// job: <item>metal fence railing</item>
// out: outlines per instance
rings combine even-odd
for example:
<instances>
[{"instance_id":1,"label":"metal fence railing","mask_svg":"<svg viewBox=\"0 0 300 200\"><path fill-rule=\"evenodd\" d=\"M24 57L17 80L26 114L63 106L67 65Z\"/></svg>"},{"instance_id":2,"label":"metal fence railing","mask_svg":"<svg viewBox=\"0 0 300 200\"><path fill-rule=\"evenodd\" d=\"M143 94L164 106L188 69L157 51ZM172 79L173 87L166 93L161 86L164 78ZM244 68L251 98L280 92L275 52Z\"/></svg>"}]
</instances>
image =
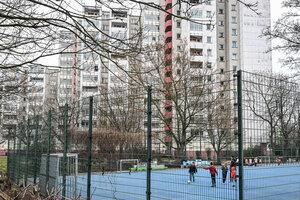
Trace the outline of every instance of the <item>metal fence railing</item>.
<instances>
[{"instance_id":1,"label":"metal fence railing","mask_svg":"<svg viewBox=\"0 0 300 200\"><path fill-rule=\"evenodd\" d=\"M300 165L299 161L300 135L299 85L292 80L287 80L282 77L268 77L242 71L236 72L231 71L215 74L208 74L183 81L145 86L125 86L101 91L96 95L71 102L65 105L57 104L45 105L42 111L30 110L27 119L22 121L15 127L9 130L8 175L16 184L45 183L40 185L47 193L58 192L63 199L78 196L85 199L221 199L300 199ZM215 179L216 187L212 187L214 178L210 172L214 172L211 161L215 167L218 174ZM194 161L198 173L188 173ZM232 169L236 167L236 178Z\"/></svg>"}]
</instances>

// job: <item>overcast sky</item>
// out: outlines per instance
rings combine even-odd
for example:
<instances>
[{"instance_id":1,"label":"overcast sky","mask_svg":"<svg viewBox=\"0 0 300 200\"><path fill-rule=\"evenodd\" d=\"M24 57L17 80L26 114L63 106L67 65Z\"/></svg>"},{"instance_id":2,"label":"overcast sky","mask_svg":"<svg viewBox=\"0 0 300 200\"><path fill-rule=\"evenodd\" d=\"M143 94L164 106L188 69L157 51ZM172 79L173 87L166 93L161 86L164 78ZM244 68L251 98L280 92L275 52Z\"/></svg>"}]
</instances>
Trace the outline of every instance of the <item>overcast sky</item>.
<instances>
[{"instance_id":1,"label":"overcast sky","mask_svg":"<svg viewBox=\"0 0 300 200\"><path fill-rule=\"evenodd\" d=\"M283 12L282 8L281 7L281 3L284 1L282 0L270 0L271 4L271 22L272 24L280 17ZM278 59L284 56L280 53L275 51L273 53L272 51L272 55L273 71L276 72L282 72L288 70L281 67L281 63L278 62Z\"/></svg>"},{"instance_id":2,"label":"overcast sky","mask_svg":"<svg viewBox=\"0 0 300 200\"><path fill-rule=\"evenodd\" d=\"M280 17L283 12L282 8L281 7L281 3L284 1L282 0L270 0L271 6L271 22L272 24ZM290 71L281 67L281 63L278 62L279 58L283 57L282 53L276 52L272 52L272 57L273 71L276 72L286 72ZM54 60L52 57L51 62L52 60L52 64L57 64L58 66L58 56L56 56ZM49 58L45 58L47 59L41 59L43 60L42 63L46 63L49 62ZM54 62L56 63L53 63Z\"/></svg>"}]
</instances>

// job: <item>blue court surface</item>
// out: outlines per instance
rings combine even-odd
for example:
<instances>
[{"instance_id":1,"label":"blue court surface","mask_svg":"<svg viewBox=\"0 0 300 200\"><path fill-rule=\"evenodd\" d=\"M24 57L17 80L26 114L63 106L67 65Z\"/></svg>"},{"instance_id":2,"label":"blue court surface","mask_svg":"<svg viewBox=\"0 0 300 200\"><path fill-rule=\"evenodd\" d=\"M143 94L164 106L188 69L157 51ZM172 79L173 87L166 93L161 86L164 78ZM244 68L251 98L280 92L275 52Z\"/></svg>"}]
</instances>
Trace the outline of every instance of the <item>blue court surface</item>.
<instances>
[{"instance_id":1,"label":"blue court surface","mask_svg":"<svg viewBox=\"0 0 300 200\"><path fill-rule=\"evenodd\" d=\"M178 200L197 200L202 199L206 200L219 199L238 199L239 193L238 182L236 187L232 187L232 183L229 182L229 173L228 171L226 183L222 183L222 173L219 166L217 169L219 174L217 177L217 187L211 187L211 180L209 171L198 167L198 172L195 176L195 182L188 184L189 176L188 169L172 169L157 171L152 171L151 176L151 200L159 199ZM271 200L279 199L292 200L300 200L300 164L289 164L291 165L244 167L244 199L249 199L254 200L258 199ZM146 172L133 172L129 175L129 173L93 174L91 187L92 199L102 200L107 199L118 199L131 200L146 199ZM80 174L77 180L77 192L84 196L86 195L87 179L86 175Z\"/></svg>"}]
</instances>

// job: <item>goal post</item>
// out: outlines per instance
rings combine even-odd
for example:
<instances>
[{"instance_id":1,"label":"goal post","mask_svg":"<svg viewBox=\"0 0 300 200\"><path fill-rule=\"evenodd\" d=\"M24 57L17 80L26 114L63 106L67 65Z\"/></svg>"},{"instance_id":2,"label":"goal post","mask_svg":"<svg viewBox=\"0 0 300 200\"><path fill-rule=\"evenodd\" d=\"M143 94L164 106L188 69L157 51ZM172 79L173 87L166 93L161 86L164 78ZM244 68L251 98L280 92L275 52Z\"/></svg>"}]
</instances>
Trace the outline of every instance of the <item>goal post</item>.
<instances>
[{"instance_id":1,"label":"goal post","mask_svg":"<svg viewBox=\"0 0 300 200\"><path fill-rule=\"evenodd\" d=\"M49 171L48 176L46 171L47 159L47 155L43 154L41 158L41 164L39 181L40 187L40 192L42 196L46 197L50 194L55 193L61 190L63 185L62 186L63 172L63 153L56 153L50 154L49 161ZM66 173L67 177L66 192L66 198L77 198L77 188L78 166L78 154L72 153L67 153L67 160ZM48 178L48 183L47 181Z\"/></svg>"},{"instance_id":2,"label":"goal post","mask_svg":"<svg viewBox=\"0 0 300 200\"><path fill-rule=\"evenodd\" d=\"M138 169L139 163L139 159L122 159L118 161L118 168L121 173L124 169L124 165L122 164L130 163L128 164L132 163L132 167L133 165L132 169L135 165ZM130 169L125 169L126 171Z\"/></svg>"}]
</instances>

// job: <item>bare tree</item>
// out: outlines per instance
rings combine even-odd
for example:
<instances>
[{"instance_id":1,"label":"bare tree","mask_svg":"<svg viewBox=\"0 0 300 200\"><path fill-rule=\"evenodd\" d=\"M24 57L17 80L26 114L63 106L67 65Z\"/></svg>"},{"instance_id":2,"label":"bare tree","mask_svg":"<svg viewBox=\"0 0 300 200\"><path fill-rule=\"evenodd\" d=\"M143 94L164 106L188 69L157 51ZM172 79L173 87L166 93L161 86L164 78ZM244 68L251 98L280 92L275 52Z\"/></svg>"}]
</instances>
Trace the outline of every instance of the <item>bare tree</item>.
<instances>
[{"instance_id":1,"label":"bare tree","mask_svg":"<svg viewBox=\"0 0 300 200\"><path fill-rule=\"evenodd\" d=\"M275 91L275 77L269 76L271 77L265 77L256 75L251 82L249 81L245 81L244 84L247 100L246 98L247 106L252 112L254 116L258 118L267 123L269 129L267 132L269 139L271 152L269 153L272 161L274 157L274 152L275 146L274 139L276 132L276 128L278 125L278 119L276 115L278 111L278 108L276 104L276 96L274 95Z\"/></svg>"},{"instance_id":2,"label":"bare tree","mask_svg":"<svg viewBox=\"0 0 300 200\"><path fill-rule=\"evenodd\" d=\"M276 117L278 120L278 126L280 130L280 134L282 138L283 146L283 157L285 161L286 161L288 154L287 150L290 143L291 137L293 133L295 133L296 128L297 124L296 115L296 108L298 104L297 101L297 95L296 91L298 88L297 84L290 82L286 81L286 78L282 76L279 76L275 83L275 93L274 93L276 105L278 109L276 113Z\"/></svg>"},{"instance_id":3,"label":"bare tree","mask_svg":"<svg viewBox=\"0 0 300 200\"><path fill-rule=\"evenodd\" d=\"M211 95L211 99L208 103L206 111L205 119L203 123L204 129L207 132L209 141L213 148L216 153L217 158L217 162L220 163L221 159L220 155L223 150L231 145L236 138L235 133L236 127L236 123L233 118L234 114L233 101L230 97L228 93L230 86L230 80L222 82L222 86L215 85L216 91Z\"/></svg>"},{"instance_id":4,"label":"bare tree","mask_svg":"<svg viewBox=\"0 0 300 200\"><path fill-rule=\"evenodd\" d=\"M252 75L252 78L244 82L245 89L247 97L246 99L247 105L252 114L247 117L257 117L258 119L256 123L260 123L263 127L265 122L268 125L267 134L269 138L270 147L271 151L270 153L271 161L273 161L275 151L277 147L278 139L280 139L283 147L283 155L285 160L287 157L287 150L290 143L291 138L295 136L297 128L298 121L297 116L298 95L298 85L291 79L283 75L277 74L268 77L256 75Z\"/></svg>"},{"instance_id":5,"label":"bare tree","mask_svg":"<svg viewBox=\"0 0 300 200\"><path fill-rule=\"evenodd\" d=\"M141 152L143 150L139 147L145 147L145 140L140 141L142 135L144 137L144 121L145 117L144 96L145 94L143 88L136 87L126 88L112 88L108 91L103 89L100 95L96 96L96 105L95 109L96 113L97 130L104 138L110 135L114 135L116 141L111 141L117 144L111 147L115 149L114 150L118 149L120 158L124 157L123 153L130 155L124 155L130 157L133 153L134 148L139 148ZM105 152L107 151L103 149L101 142L101 137L97 144L99 144L97 148L101 148ZM138 145L136 141L143 142ZM112 145L107 141L106 141L107 145ZM137 140L132 140L136 137ZM135 152L136 155L139 152Z\"/></svg>"},{"instance_id":6,"label":"bare tree","mask_svg":"<svg viewBox=\"0 0 300 200\"><path fill-rule=\"evenodd\" d=\"M282 61L284 66L288 66L294 69L299 69L300 59L299 55L300 49L300 40L299 36L300 32L299 27L299 19L300 15L299 10L300 4L299 0L285 0L282 4L283 9L288 9L288 11L283 14L274 24L273 27L269 27L264 30L264 35L267 36L277 44L271 50L277 50L282 52L285 54L285 58Z\"/></svg>"},{"instance_id":7,"label":"bare tree","mask_svg":"<svg viewBox=\"0 0 300 200\"><path fill-rule=\"evenodd\" d=\"M164 54L164 44L157 43L152 46L148 46L149 52L148 50L147 58L151 63L146 68L148 71L147 77L142 74L136 78L141 85L147 86L152 84L153 92L153 103L154 105L153 118L159 121L157 126L152 130L154 131L157 139L170 149L174 149L177 155L181 157L186 157L186 146L198 136L199 131L191 131L191 129L200 129L201 123L199 120L204 113L205 107L207 106L208 96L212 89L211 88L212 83L211 74L213 71L209 63L199 63L196 65L191 65L191 57L187 49L186 45L182 45L182 51L175 53L173 58L172 69L175 73L169 78L164 75L170 71L166 66L165 60L168 56Z\"/></svg>"}]
</instances>

